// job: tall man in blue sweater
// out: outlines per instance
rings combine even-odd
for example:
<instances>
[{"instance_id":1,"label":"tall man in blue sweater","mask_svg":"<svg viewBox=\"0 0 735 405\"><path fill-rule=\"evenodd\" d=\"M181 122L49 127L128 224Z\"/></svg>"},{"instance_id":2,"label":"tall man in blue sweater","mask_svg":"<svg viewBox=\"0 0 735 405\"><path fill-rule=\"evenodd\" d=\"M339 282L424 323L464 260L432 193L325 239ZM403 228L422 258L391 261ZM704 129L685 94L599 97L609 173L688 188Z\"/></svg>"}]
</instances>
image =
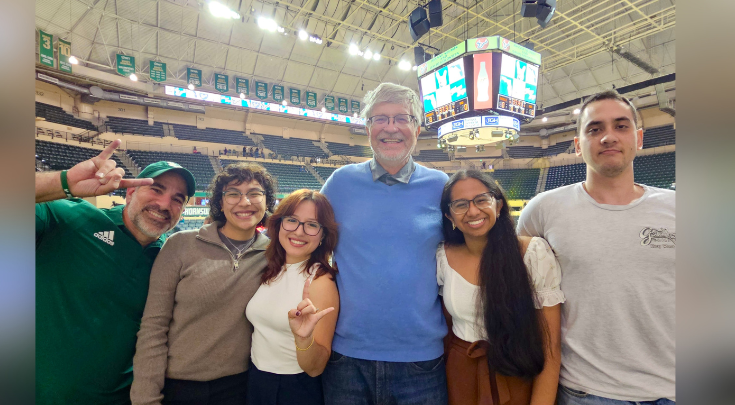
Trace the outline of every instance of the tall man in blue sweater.
<instances>
[{"instance_id":1,"label":"tall man in blue sweater","mask_svg":"<svg viewBox=\"0 0 735 405\"><path fill-rule=\"evenodd\" d=\"M339 241L335 256L339 269L337 280L340 296L340 311L329 362L323 374L324 395L327 405L388 404L447 404L447 399L442 340L447 331L441 308L436 279L435 248L442 239L440 197L448 176L442 172L415 164L411 158L420 130L420 100L411 88L384 82L365 96L363 113L374 157L371 161L342 167L333 173L321 190L332 203L340 230Z\"/></svg>"}]
</instances>

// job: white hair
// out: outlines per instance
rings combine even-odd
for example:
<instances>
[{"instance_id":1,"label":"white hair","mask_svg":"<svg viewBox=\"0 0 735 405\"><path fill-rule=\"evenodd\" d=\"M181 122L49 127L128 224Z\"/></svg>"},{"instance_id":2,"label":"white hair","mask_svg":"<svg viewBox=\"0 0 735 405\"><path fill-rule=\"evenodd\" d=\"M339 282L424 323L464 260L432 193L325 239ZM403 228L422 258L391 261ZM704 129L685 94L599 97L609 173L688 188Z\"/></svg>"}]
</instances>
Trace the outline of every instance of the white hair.
<instances>
[{"instance_id":1,"label":"white hair","mask_svg":"<svg viewBox=\"0 0 735 405\"><path fill-rule=\"evenodd\" d=\"M375 105L382 103L400 104L406 107L419 125L423 122L422 118L421 106L419 98L415 91L408 87L392 83L382 83L373 90L368 92L364 97L363 102L365 106L361 114L362 118L368 118L372 115L372 111Z\"/></svg>"}]
</instances>

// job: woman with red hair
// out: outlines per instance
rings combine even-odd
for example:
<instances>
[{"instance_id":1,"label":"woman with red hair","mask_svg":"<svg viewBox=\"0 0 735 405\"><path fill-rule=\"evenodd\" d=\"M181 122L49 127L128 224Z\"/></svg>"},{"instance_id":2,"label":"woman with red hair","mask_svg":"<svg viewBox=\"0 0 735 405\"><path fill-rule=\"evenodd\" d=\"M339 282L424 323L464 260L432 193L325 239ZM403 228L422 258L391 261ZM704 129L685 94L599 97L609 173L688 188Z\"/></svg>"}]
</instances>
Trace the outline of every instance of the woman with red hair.
<instances>
[{"instance_id":1,"label":"woman with red hair","mask_svg":"<svg viewBox=\"0 0 735 405\"><path fill-rule=\"evenodd\" d=\"M250 405L278 405L323 404L321 375L331 354L331 344L337 320L339 297L334 277L338 270L329 263L337 242L337 226L332 208L325 196L315 191L303 189L294 192L281 201L267 223L268 235L272 241L266 251L268 264L262 277L260 287L247 306L246 315L254 327L251 354L252 363L249 375L248 401Z\"/></svg>"}]
</instances>

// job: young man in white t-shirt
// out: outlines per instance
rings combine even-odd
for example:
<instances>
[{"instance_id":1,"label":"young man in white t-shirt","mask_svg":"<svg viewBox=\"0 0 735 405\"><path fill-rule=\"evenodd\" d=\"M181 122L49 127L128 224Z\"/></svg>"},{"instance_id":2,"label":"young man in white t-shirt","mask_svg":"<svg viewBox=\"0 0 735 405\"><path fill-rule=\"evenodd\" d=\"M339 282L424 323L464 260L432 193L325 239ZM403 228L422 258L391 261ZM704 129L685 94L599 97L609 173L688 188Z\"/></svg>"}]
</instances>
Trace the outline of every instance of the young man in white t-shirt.
<instances>
[{"instance_id":1,"label":"young man in white t-shirt","mask_svg":"<svg viewBox=\"0 0 735 405\"><path fill-rule=\"evenodd\" d=\"M575 145L576 155L582 156L587 166L586 181L538 194L524 209L518 223L518 235L541 236L549 242L558 258L562 269L561 288L568 299L562 306L562 354L558 405L618 405L636 403L667 405L675 402L675 192L634 183L634 162L637 150L642 149L643 132L638 126L636 110L631 102L613 90L593 95L581 108Z\"/></svg>"}]
</instances>

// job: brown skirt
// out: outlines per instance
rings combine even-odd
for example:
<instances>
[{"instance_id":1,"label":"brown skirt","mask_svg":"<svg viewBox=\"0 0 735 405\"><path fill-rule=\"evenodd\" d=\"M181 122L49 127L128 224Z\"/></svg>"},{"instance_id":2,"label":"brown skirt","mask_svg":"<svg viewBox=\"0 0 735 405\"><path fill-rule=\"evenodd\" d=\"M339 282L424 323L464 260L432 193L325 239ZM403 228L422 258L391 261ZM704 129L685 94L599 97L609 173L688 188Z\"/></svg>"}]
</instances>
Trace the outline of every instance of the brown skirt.
<instances>
[{"instance_id":1,"label":"brown skirt","mask_svg":"<svg viewBox=\"0 0 735 405\"><path fill-rule=\"evenodd\" d=\"M450 331L445 341L446 367L449 405L529 405L531 397L532 382L515 377L509 377L492 372L495 384L491 383L490 372L487 362L486 355L487 342L479 341L472 343L459 339Z\"/></svg>"}]
</instances>

